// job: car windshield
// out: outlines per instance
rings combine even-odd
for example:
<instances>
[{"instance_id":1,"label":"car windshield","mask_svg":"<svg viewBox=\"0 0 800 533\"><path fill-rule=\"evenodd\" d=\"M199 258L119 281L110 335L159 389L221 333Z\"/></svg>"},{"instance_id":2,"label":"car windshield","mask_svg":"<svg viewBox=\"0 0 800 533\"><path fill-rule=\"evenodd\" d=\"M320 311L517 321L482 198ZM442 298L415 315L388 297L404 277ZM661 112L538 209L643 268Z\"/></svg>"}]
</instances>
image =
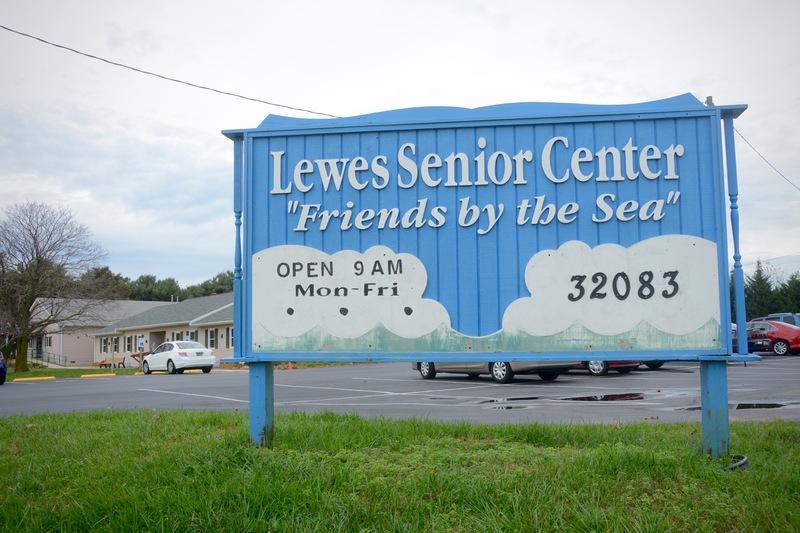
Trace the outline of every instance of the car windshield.
<instances>
[{"instance_id":1,"label":"car windshield","mask_svg":"<svg viewBox=\"0 0 800 533\"><path fill-rule=\"evenodd\" d=\"M191 341L181 341L175 343L178 348L183 349L204 349L203 345L197 342Z\"/></svg>"}]
</instances>

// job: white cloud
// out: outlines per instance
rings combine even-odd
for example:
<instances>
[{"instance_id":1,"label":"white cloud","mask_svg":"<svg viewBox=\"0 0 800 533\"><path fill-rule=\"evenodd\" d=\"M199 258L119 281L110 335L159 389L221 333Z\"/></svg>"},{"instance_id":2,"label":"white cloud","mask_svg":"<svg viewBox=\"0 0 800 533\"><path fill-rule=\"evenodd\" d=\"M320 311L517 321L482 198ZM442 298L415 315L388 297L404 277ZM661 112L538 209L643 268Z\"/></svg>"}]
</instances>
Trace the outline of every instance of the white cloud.
<instances>
[{"instance_id":1,"label":"white cloud","mask_svg":"<svg viewBox=\"0 0 800 533\"><path fill-rule=\"evenodd\" d=\"M591 248L581 241L570 241L560 246L558 250L541 250L529 262L525 271L525 283L532 297L518 299L509 306L503 318L503 329L513 331L523 331L535 336L552 335L563 332L576 323L599 335L617 335L631 331L643 321L666 333L684 335L700 330L711 320L720 321L716 244L696 237L680 235L667 235L644 240L628 248L613 244L606 244Z\"/></svg>"},{"instance_id":2,"label":"white cloud","mask_svg":"<svg viewBox=\"0 0 800 533\"><path fill-rule=\"evenodd\" d=\"M318 327L327 333L342 338L357 338L380 326L401 337L418 338L444 326L450 326L449 314L438 301L422 298L428 279L425 267L417 257L407 254L397 254L385 246L371 247L362 254L347 250L330 255L309 247L289 245L272 247L253 255L252 309L254 338L264 331L278 337L296 337L310 332Z\"/></svg>"}]
</instances>

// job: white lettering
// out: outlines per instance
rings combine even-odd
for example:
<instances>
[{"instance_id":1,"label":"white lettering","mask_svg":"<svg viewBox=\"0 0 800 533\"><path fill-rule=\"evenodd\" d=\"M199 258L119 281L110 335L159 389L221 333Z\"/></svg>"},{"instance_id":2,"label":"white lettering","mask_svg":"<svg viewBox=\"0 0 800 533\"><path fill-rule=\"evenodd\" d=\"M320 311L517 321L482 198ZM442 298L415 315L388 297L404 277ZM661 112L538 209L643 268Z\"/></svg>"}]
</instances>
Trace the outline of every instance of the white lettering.
<instances>
[{"instance_id":1,"label":"white lettering","mask_svg":"<svg viewBox=\"0 0 800 533\"><path fill-rule=\"evenodd\" d=\"M420 174L423 182L430 187L437 187L441 181L441 179L433 179L430 175L430 168L440 168L442 164L442 160L438 154L432 153L424 157L421 165Z\"/></svg>"},{"instance_id":2,"label":"white lettering","mask_svg":"<svg viewBox=\"0 0 800 533\"><path fill-rule=\"evenodd\" d=\"M357 173L365 171L369 168L369 164L365 158L360 156L353 159L348 170L348 181L354 190L362 190L368 186L368 181L362 182L358 181Z\"/></svg>"},{"instance_id":3,"label":"white lettering","mask_svg":"<svg viewBox=\"0 0 800 533\"><path fill-rule=\"evenodd\" d=\"M287 194L291 192L291 185L288 185L284 188L281 183L282 176L281 167L281 159L285 152L283 151L270 152L273 159L273 186L270 194Z\"/></svg>"},{"instance_id":4,"label":"white lettering","mask_svg":"<svg viewBox=\"0 0 800 533\"><path fill-rule=\"evenodd\" d=\"M313 162L306 160L300 160L295 166L293 177L293 181L296 188L299 192L305 193L311 190L313 186L313 184L306 185L303 180L303 175L313 173L314 171Z\"/></svg>"},{"instance_id":5,"label":"white lettering","mask_svg":"<svg viewBox=\"0 0 800 533\"><path fill-rule=\"evenodd\" d=\"M329 191L332 182L336 191L340 190L345 168L349 160L350 159L345 158L343 159L317 159L315 162L319 171L322 184L325 191ZM340 162L342 166L339 166Z\"/></svg>"},{"instance_id":6,"label":"white lettering","mask_svg":"<svg viewBox=\"0 0 800 533\"><path fill-rule=\"evenodd\" d=\"M552 182L557 184L565 182L569 179L569 171L565 171L563 175L560 178L555 176L552 167L552 150L556 142L559 142L563 144L565 148L569 148L568 138L563 137L554 137L547 142L543 150L541 159L542 163L542 168L546 177Z\"/></svg>"},{"instance_id":7,"label":"white lettering","mask_svg":"<svg viewBox=\"0 0 800 533\"><path fill-rule=\"evenodd\" d=\"M405 155L405 152L408 148L413 156L416 152L416 146L412 143L406 143L399 148L398 155L398 162L401 167L409 173L410 181L404 182L402 175L398 174L397 179L399 188L412 188L416 182L418 174L417 166L413 159Z\"/></svg>"},{"instance_id":8,"label":"white lettering","mask_svg":"<svg viewBox=\"0 0 800 533\"><path fill-rule=\"evenodd\" d=\"M388 170L384 165L386 165L388 161L387 156L379 155L372 160L371 170L377 179L373 179L373 188L380 190L384 188L389 184L390 178L390 174ZM383 162L383 165L379 164Z\"/></svg>"}]
</instances>

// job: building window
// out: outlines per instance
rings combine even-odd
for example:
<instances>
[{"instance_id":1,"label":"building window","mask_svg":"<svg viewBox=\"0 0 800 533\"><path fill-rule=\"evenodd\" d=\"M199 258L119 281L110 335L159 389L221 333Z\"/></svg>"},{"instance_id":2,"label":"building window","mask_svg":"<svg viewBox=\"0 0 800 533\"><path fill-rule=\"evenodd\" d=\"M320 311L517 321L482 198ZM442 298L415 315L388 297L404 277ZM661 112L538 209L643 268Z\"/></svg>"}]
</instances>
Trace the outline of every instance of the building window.
<instances>
[{"instance_id":1,"label":"building window","mask_svg":"<svg viewBox=\"0 0 800 533\"><path fill-rule=\"evenodd\" d=\"M205 342L207 348L213 349L217 348L217 339L218 331L215 327L215 329L210 329L206 330L206 344Z\"/></svg>"},{"instance_id":2,"label":"building window","mask_svg":"<svg viewBox=\"0 0 800 533\"><path fill-rule=\"evenodd\" d=\"M119 351L119 337L114 337L112 340L112 351L116 353L120 352Z\"/></svg>"},{"instance_id":3,"label":"building window","mask_svg":"<svg viewBox=\"0 0 800 533\"><path fill-rule=\"evenodd\" d=\"M100 341L100 352L103 353L108 353L109 339L107 338L101 338Z\"/></svg>"},{"instance_id":4,"label":"building window","mask_svg":"<svg viewBox=\"0 0 800 533\"><path fill-rule=\"evenodd\" d=\"M126 336L124 337L124 341L125 353L129 353L133 351L133 336Z\"/></svg>"},{"instance_id":5,"label":"building window","mask_svg":"<svg viewBox=\"0 0 800 533\"><path fill-rule=\"evenodd\" d=\"M195 342L198 341L198 332L197 330L193 330L188 332L187 331L188 336L188 340L195 341Z\"/></svg>"},{"instance_id":6,"label":"building window","mask_svg":"<svg viewBox=\"0 0 800 533\"><path fill-rule=\"evenodd\" d=\"M46 336L44 340L44 346L47 347L51 347L52 345L52 336Z\"/></svg>"},{"instance_id":7,"label":"building window","mask_svg":"<svg viewBox=\"0 0 800 533\"><path fill-rule=\"evenodd\" d=\"M230 349L232 346L232 328L228 327L226 327L226 334L225 332L226 339L225 346L226 344L226 349Z\"/></svg>"}]
</instances>

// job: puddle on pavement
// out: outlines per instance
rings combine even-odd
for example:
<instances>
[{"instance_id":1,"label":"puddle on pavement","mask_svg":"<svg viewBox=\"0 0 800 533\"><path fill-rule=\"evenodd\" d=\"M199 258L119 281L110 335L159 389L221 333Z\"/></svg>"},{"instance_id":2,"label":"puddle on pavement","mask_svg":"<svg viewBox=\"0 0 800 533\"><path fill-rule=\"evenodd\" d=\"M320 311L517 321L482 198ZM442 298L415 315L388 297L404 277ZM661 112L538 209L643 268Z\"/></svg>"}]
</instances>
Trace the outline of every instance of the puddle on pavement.
<instances>
[{"instance_id":1,"label":"puddle on pavement","mask_svg":"<svg viewBox=\"0 0 800 533\"><path fill-rule=\"evenodd\" d=\"M789 404L775 403L749 403L729 404L729 410L768 409L776 409L786 407L789 405L797 405L799 402L790 402ZM700 406L692 406L682 409L686 411L698 411L703 408Z\"/></svg>"},{"instance_id":2,"label":"puddle on pavement","mask_svg":"<svg viewBox=\"0 0 800 533\"><path fill-rule=\"evenodd\" d=\"M785 404L775 403L741 403L736 406L736 410L743 409L773 409L778 408L785 407Z\"/></svg>"},{"instance_id":3,"label":"puddle on pavement","mask_svg":"<svg viewBox=\"0 0 800 533\"><path fill-rule=\"evenodd\" d=\"M598 395L568 398L563 398L560 400L569 401L577 401L590 402L599 401L604 402L627 401L643 400L645 398L643 393L623 393L619 394Z\"/></svg>"},{"instance_id":4,"label":"puddle on pavement","mask_svg":"<svg viewBox=\"0 0 800 533\"><path fill-rule=\"evenodd\" d=\"M479 403L483 404L502 403L518 401L531 401L543 399L540 397L518 397L514 398L500 398L484 400Z\"/></svg>"},{"instance_id":5,"label":"puddle on pavement","mask_svg":"<svg viewBox=\"0 0 800 533\"><path fill-rule=\"evenodd\" d=\"M622 393L620 394L614 394L587 396L567 398L557 398L557 400L564 401L604 402L643 400L645 398L643 393ZM507 405L511 402L524 401L533 401L552 398L534 397L515 397L513 398L497 398L480 401L479 404L494 404L489 408L496 409L515 409L526 408L526 406L521 406Z\"/></svg>"}]
</instances>

